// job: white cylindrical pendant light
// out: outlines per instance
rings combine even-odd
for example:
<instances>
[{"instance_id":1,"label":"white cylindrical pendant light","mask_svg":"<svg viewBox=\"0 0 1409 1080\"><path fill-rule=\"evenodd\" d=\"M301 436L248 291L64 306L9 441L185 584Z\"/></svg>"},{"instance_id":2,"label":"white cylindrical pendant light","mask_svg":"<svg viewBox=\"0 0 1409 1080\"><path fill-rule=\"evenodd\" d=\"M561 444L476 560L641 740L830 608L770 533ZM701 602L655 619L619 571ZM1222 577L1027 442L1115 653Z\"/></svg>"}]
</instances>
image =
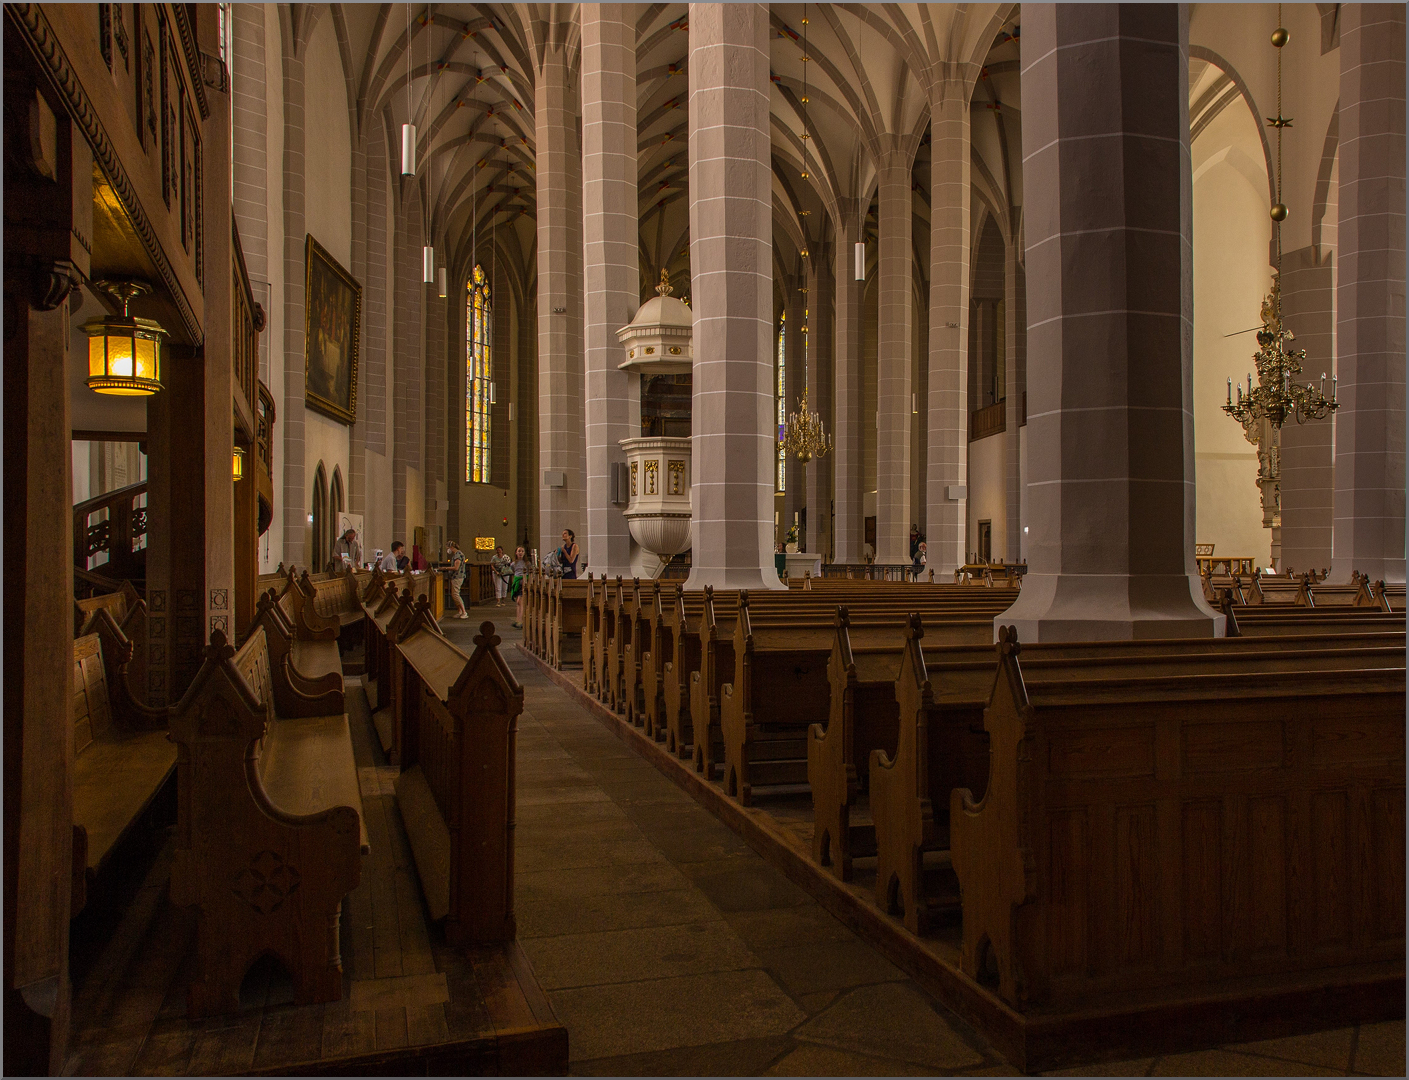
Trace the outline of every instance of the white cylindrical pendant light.
<instances>
[{"instance_id":1,"label":"white cylindrical pendant light","mask_svg":"<svg viewBox=\"0 0 1409 1080\"><path fill-rule=\"evenodd\" d=\"M865 281L865 264L866 258L865 245L864 241L858 241L854 247L854 276L857 281Z\"/></svg>"},{"instance_id":2,"label":"white cylindrical pendant light","mask_svg":"<svg viewBox=\"0 0 1409 1080\"><path fill-rule=\"evenodd\" d=\"M432 246L427 245L423 247L423 283L432 285L435 281L434 250Z\"/></svg>"},{"instance_id":3,"label":"white cylindrical pendant light","mask_svg":"<svg viewBox=\"0 0 1409 1080\"><path fill-rule=\"evenodd\" d=\"M496 404L496 384L492 380L489 384L489 401L491 405Z\"/></svg>"},{"instance_id":4,"label":"white cylindrical pendant light","mask_svg":"<svg viewBox=\"0 0 1409 1080\"><path fill-rule=\"evenodd\" d=\"M438 291L439 297L443 298L447 297L447 269L443 266L438 269Z\"/></svg>"},{"instance_id":5,"label":"white cylindrical pendant light","mask_svg":"<svg viewBox=\"0 0 1409 1080\"><path fill-rule=\"evenodd\" d=\"M414 175L416 171L416 128L414 124L407 123L402 125L402 137L401 170L402 175Z\"/></svg>"}]
</instances>

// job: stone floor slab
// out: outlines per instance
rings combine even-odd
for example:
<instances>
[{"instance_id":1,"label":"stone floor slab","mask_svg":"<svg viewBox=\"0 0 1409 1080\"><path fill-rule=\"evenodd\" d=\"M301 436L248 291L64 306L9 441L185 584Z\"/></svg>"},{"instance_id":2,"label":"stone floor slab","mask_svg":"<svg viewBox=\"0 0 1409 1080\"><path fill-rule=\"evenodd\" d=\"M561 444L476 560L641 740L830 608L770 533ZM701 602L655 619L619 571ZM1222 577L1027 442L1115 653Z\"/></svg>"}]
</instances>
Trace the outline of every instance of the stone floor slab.
<instances>
[{"instance_id":1,"label":"stone floor slab","mask_svg":"<svg viewBox=\"0 0 1409 1080\"><path fill-rule=\"evenodd\" d=\"M554 1012L570 1031L570 1054L573 1061L783 1035L804 1019L804 1015L764 972L753 969L549 992ZM730 1002L728 1009L716 1007L718 1002Z\"/></svg>"},{"instance_id":2,"label":"stone floor slab","mask_svg":"<svg viewBox=\"0 0 1409 1080\"><path fill-rule=\"evenodd\" d=\"M1405 1076L1406 1052L1406 1024L1404 1020L1361 1025L1353 1067L1355 1071L1372 1075Z\"/></svg>"},{"instance_id":3,"label":"stone floor slab","mask_svg":"<svg viewBox=\"0 0 1409 1080\"><path fill-rule=\"evenodd\" d=\"M826 991L884 982L903 981L906 977L901 971L860 939L853 937L849 940L811 942L757 950L756 954L765 969L774 975L785 989L795 997Z\"/></svg>"},{"instance_id":4,"label":"stone floor slab","mask_svg":"<svg viewBox=\"0 0 1409 1080\"><path fill-rule=\"evenodd\" d=\"M1214 1049L1164 1056L1157 1060L1149 1076L1317 1076L1344 1075L1344 1071L1220 1049Z\"/></svg>"},{"instance_id":5,"label":"stone floor slab","mask_svg":"<svg viewBox=\"0 0 1409 1080\"><path fill-rule=\"evenodd\" d=\"M1348 1027L1340 1029L1282 1038L1232 1045L1226 1049L1344 1071L1350 1068L1356 1029Z\"/></svg>"},{"instance_id":6,"label":"stone floor slab","mask_svg":"<svg viewBox=\"0 0 1409 1080\"><path fill-rule=\"evenodd\" d=\"M794 1032L797 1039L878 1057L885 1057L939 1069L953 1070L982 1063L985 1057L973 1048L958 1029L958 1020L942 1017L922 992L909 983L888 983L854 989L840 998L836 1003Z\"/></svg>"},{"instance_id":7,"label":"stone floor slab","mask_svg":"<svg viewBox=\"0 0 1409 1080\"><path fill-rule=\"evenodd\" d=\"M567 935L655 926L675 926L718 919L718 912L697 890L689 888L680 890L637 892L587 896L575 895L550 897L517 892L515 905L518 933L521 940L534 937Z\"/></svg>"},{"instance_id":8,"label":"stone floor slab","mask_svg":"<svg viewBox=\"0 0 1409 1080\"><path fill-rule=\"evenodd\" d=\"M523 946L545 991L577 987L660 979L757 967L756 958L716 913L715 921L682 925L645 927L524 940Z\"/></svg>"}]
</instances>

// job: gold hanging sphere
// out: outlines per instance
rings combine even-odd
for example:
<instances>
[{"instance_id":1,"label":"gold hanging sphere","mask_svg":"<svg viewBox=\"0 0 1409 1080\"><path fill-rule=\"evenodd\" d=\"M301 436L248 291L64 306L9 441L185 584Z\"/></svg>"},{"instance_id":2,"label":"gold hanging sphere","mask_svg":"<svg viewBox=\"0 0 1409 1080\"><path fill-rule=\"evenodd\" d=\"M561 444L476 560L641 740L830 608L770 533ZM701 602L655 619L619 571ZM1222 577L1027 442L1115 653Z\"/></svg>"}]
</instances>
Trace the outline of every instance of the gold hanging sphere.
<instances>
[{"instance_id":1,"label":"gold hanging sphere","mask_svg":"<svg viewBox=\"0 0 1409 1080\"><path fill-rule=\"evenodd\" d=\"M1276 48L1281 48L1289 42L1290 38L1289 31L1282 27L1278 27L1271 35L1271 42Z\"/></svg>"},{"instance_id":2,"label":"gold hanging sphere","mask_svg":"<svg viewBox=\"0 0 1409 1080\"><path fill-rule=\"evenodd\" d=\"M1270 214L1273 221L1280 222L1284 221L1288 216L1289 212L1287 207L1281 203L1276 203L1271 207Z\"/></svg>"}]
</instances>

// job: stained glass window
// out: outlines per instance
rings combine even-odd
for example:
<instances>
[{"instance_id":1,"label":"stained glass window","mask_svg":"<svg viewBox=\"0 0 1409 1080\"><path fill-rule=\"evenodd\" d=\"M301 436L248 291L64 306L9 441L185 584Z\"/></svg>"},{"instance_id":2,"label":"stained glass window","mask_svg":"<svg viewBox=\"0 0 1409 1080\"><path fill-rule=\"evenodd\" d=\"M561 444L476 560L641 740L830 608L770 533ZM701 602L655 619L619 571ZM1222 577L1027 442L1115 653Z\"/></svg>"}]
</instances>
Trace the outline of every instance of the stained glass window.
<instances>
[{"instance_id":1,"label":"stained glass window","mask_svg":"<svg viewBox=\"0 0 1409 1080\"><path fill-rule=\"evenodd\" d=\"M786 327L785 312L778 333L776 372L777 394L777 435L778 439L776 487L777 493L784 493L786 489L786 454L782 443L786 419L786 376L785 351Z\"/></svg>"},{"instance_id":2,"label":"stained glass window","mask_svg":"<svg viewBox=\"0 0 1409 1080\"><path fill-rule=\"evenodd\" d=\"M466 417L467 483L486 483L490 481L491 457L491 407L493 370L491 348L492 326L492 306L487 276L480 265L476 265L467 286L466 313Z\"/></svg>"}]
</instances>

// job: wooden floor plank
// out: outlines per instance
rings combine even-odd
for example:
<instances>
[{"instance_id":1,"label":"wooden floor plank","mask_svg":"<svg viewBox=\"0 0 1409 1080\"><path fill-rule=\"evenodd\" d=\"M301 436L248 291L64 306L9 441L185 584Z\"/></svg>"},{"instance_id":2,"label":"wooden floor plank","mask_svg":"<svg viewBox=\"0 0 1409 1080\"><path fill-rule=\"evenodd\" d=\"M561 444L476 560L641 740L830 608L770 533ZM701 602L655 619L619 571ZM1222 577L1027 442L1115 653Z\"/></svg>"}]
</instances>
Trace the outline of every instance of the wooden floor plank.
<instances>
[{"instance_id":1,"label":"wooden floor plank","mask_svg":"<svg viewBox=\"0 0 1409 1080\"><path fill-rule=\"evenodd\" d=\"M342 1001L325 1004L323 1018L324 1022L320 1057L325 1060L373 1052L376 1048L374 1015L369 1012L354 1012L345 996Z\"/></svg>"},{"instance_id":2,"label":"wooden floor plank","mask_svg":"<svg viewBox=\"0 0 1409 1080\"><path fill-rule=\"evenodd\" d=\"M405 975L427 974L435 971L435 962L431 948L428 930L425 920L425 908L412 870L401 868L396 871L396 897L401 935L402 969Z\"/></svg>"},{"instance_id":3,"label":"wooden floor plank","mask_svg":"<svg viewBox=\"0 0 1409 1080\"><path fill-rule=\"evenodd\" d=\"M182 1017L158 1020L150 1032L131 1070L134 1075L166 1076L171 1075L188 1075L190 1062L197 1037L198 1030Z\"/></svg>"},{"instance_id":4,"label":"wooden floor plank","mask_svg":"<svg viewBox=\"0 0 1409 1080\"><path fill-rule=\"evenodd\" d=\"M405 1006L383 1008L375 1012L376 1049L380 1051L405 1047L408 1043L407 1019Z\"/></svg>"},{"instance_id":5,"label":"wooden floor plank","mask_svg":"<svg viewBox=\"0 0 1409 1080\"><path fill-rule=\"evenodd\" d=\"M408 1045L415 1046L447 1042L449 1037L444 1005L431 1005L427 1006L406 1006L408 1037Z\"/></svg>"},{"instance_id":6,"label":"wooden floor plank","mask_svg":"<svg viewBox=\"0 0 1409 1080\"><path fill-rule=\"evenodd\" d=\"M323 1037L325 1004L267 1009L264 1013L252 1065L257 1068L307 1060L319 1056Z\"/></svg>"},{"instance_id":7,"label":"wooden floor plank","mask_svg":"<svg viewBox=\"0 0 1409 1080\"><path fill-rule=\"evenodd\" d=\"M261 1023L259 1015L232 1021L232 1017L221 1018L200 1031L194 1045L188 1068L191 1075L233 1076L248 1071L252 1064Z\"/></svg>"},{"instance_id":8,"label":"wooden floor plank","mask_svg":"<svg viewBox=\"0 0 1409 1080\"><path fill-rule=\"evenodd\" d=\"M343 920L347 927L348 940L351 948L343 953L344 975L351 978L371 978L375 976L375 958L374 953L375 931L370 879L364 871L363 881L344 901Z\"/></svg>"}]
</instances>

